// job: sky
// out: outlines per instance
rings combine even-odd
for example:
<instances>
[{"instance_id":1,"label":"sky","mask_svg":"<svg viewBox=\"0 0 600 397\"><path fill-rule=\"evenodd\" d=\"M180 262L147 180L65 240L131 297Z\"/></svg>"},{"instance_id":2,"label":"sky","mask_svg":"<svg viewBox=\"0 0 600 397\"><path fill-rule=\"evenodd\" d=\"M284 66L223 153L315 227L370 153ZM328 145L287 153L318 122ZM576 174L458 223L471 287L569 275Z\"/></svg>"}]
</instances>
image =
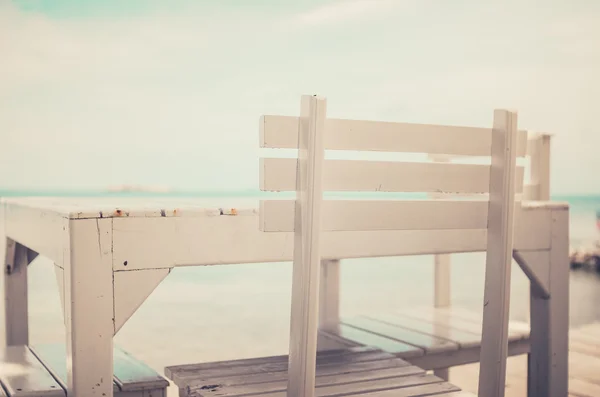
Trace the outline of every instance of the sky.
<instances>
[{"instance_id":1,"label":"sky","mask_svg":"<svg viewBox=\"0 0 600 397\"><path fill-rule=\"evenodd\" d=\"M600 95L600 2L596 0L509 0L501 2L461 0L305 0L289 1L267 0L170 1L0 0L0 188L37 189L94 189L121 184L149 184L188 190L256 189L258 185L258 121L261 114L298 115L302 94L317 94L327 98L328 117L491 127L494 108L517 109L519 128L552 133L552 193L557 194L600 194L600 138L598 116Z\"/></svg>"}]
</instances>

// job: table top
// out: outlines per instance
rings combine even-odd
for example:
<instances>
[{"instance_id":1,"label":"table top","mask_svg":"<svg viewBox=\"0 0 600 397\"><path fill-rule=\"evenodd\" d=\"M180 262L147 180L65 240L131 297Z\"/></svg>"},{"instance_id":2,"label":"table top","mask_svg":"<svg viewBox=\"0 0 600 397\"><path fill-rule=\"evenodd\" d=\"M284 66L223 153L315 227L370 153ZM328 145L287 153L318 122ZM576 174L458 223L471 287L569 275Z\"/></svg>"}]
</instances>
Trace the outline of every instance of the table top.
<instances>
[{"instance_id":1,"label":"table top","mask_svg":"<svg viewBox=\"0 0 600 397\"><path fill-rule=\"evenodd\" d=\"M50 212L71 219L76 219L130 217L171 217L194 216L245 215L258 215L259 200L251 198L205 198L173 197L23 197L21 198L3 198L1 202L9 207L13 206L24 207Z\"/></svg>"},{"instance_id":2,"label":"table top","mask_svg":"<svg viewBox=\"0 0 600 397\"><path fill-rule=\"evenodd\" d=\"M112 221L102 223L112 240L113 268L118 271L184 266L196 266L224 264L282 262L293 259L293 233L270 233L259 230L259 198L109 197L100 198L84 197L31 197L27 198L4 198L1 206L5 232L7 236L57 263L64 263L66 249L70 249L69 240L73 238L72 227L78 227L77 235L95 244L98 238L99 221ZM331 232L323 233L323 259L336 259L486 251L486 229L443 230L398 230ZM554 217L566 223L569 218L554 213L568 211L568 204L549 202L523 202L515 221L515 249L522 251L541 251L551 249L553 235L550 231L555 224Z\"/></svg>"},{"instance_id":3,"label":"table top","mask_svg":"<svg viewBox=\"0 0 600 397\"><path fill-rule=\"evenodd\" d=\"M2 198L1 202L7 206L25 207L49 212L70 219L141 217L173 217L237 215L257 215L260 202L260 198L244 197L233 198L229 197L201 198L197 197L14 197L12 198ZM568 203L548 201L525 201L521 203L523 209L568 209Z\"/></svg>"}]
</instances>

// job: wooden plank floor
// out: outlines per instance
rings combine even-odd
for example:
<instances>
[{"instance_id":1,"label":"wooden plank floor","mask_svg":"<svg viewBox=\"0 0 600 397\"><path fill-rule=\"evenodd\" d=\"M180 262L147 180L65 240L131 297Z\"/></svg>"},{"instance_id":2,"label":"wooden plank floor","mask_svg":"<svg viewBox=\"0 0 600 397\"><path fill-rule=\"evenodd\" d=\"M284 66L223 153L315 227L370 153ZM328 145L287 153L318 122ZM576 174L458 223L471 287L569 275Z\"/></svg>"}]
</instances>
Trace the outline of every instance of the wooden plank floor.
<instances>
[{"instance_id":1,"label":"wooden plank floor","mask_svg":"<svg viewBox=\"0 0 600 397\"><path fill-rule=\"evenodd\" d=\"M569 397L600 397L600 323L596 323L570 330L569 377ZM526 397L527 371L527 359L525 355L508 358L507 374L506 397ZM479 369L479 363L450 368L450 377L449 381L466 391L476 393Z\"/></svg>"},{"instance_id":2,"label":"wooden plank floor","mask_svg":"<svg viewBox=\"0 0 600 397\"><path fill-rule=\"evenodd\" d=\"M389 353L369 347L359 347L341 350L320 351L317 356L316 381L316 397L339 396L356 396L367 395L371 397L400 397L438 395L445 397L471 397L474 396L441 379ZM167 367L164 372L182 391L181 395L193 397L222 396L250 396L286 397L288 356L279 356Z\"/></svg>"}]
</instances>

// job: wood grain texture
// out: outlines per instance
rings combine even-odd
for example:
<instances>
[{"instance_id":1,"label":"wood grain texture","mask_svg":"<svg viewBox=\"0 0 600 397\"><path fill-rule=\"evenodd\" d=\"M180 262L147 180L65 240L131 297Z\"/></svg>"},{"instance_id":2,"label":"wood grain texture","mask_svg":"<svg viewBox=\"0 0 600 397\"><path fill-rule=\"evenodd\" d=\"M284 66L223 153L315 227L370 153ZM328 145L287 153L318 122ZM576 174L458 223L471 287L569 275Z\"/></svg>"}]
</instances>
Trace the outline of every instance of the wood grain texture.
<instances>
[{"instance_id":1,"label":"wood grain texture","mask_svg":"<svg viewBox=\"0 0 600 397\"><path fill-rule=\"evenodd\" d=\"M317 395L334 395L354 393L371 390L377 388L402 387L436 382L440 379L426 375L422 369L412 366L402 368L380 369L375 371L365 372L342 373L331 376L324 376L316 378L316 387L318 388ZM238 396L264 393L283 392L287 390L287 379L276 381L272 380L270 376L262 376L258 379L252 380L253 383L231 386L223 386L213 389L207 388L202 390L202 386L196 388L198 394L205 396Z\"/></svg>"},{"instance_id":2,"label":"wood grain texture","mask_svg":"<svg viewBox=\"0 0 600 397\"><path fill-rule=\"evenodd\" d=\"M377 376L384 378L389 376L389 374L396 375L401 373L406 374L421 374L425 371L417 367L411 366L406 362L399 358L384 358L374 361L368 361L351 363L342 365L336 364L322 364L317 361L316 380L316 385L321 385L335 383L338 376L353 376L360 377L369 372L377 371ZM267 381L273 382L284 381L287 379L287 372L283 371L276 371L249 373L245 375L231 376L223 375L212 378L208 377L203 373L199 373L194 376L188 376L183 383L187 389L190 393L193 389L200 390L210 384L218 384L223 387L236 386L248 384L261 383Z\"/></svg>"},{"instance_id":3,"label":"wood grain texture","mask_svg":"<svg viewBox=\"0 0 600 397\"><path fill-rule=\"evenodd\" d=\"M200 376L204 379L250 375L259 372L288 372L288 354L279 356L223 361L211 363L203 363L165 367L165 375L180 387L184 387L190 379L194 379ZM321 351L317 352L317 372L321 371L320 367L335 366L350 367L354 364L378 361L393 358L390 354L381 351L369 346L361 346L354 348L339 350ZM322 371L328 371L324 367Z\"/></svg>"},{"instance_id":4,"label":"wood grain texture","mask_svg":"<svg viewBox=\"0 0 600 397\"><path fill-rule=\"evenodd\" d=\"M476 156L491 156L492 129L487 128L452 126L374 121L335 119L327 119L325 127L325 149L344 150L354 150L419 153ZM264 148L283 148L296 149L298 140L298 117L289 116L265 115L260 118L260 145ZM519 131L519 156L524 156L527 148L527 131Z\"/></svg>"},{"instance_id":5,"label":"wood grain texture","mask_svg":"<svg viewBox=\"0 0 600 397\"><path fill-rule=\"evenodd\" d=\"M315 395L320 396L374 395L407 396L418 396L434 394L445 396L445 392L460 392L459 388L449 384L434 376L428 375L421 369L380 351L360 351L352 349L348 351L326 352L319 352L317 358L316 384ZM188 376L185 382L179 381L178 385L185 395L197 397L206 396L287 396L287 373L279 366L286 363L285 358L280 356L214 363L214 367L209 363L187 366ZM352 357L369 355L379 353L378 358L360 362ZM171 374L180 373L177 368L171 368ZM336 358L346 357L343 361L331 361Z\"/></svg>"}]
</instances>

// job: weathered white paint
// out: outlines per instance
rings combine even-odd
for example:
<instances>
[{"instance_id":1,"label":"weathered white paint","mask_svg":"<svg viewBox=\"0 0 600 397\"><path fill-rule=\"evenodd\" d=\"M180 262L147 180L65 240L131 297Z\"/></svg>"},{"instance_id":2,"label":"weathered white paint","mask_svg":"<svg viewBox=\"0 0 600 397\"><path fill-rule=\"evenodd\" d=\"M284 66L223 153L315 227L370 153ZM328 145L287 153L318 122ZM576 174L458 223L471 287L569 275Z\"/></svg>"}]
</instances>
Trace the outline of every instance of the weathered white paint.
<instances>
[{"instance_id":1,"label":"weathered white paint","mask_svg":"<svg viewBox=\"0 0 600 397\"><path fill-rule=\"evenodd\" d=\"M325 126L325 149L377 151L479 156L490 156L492 143L492 129L488 128L419 124L373 121L334 119L327 119ZM266 115L261 117L260 122L261 133L260 138L261 147L268 148L285 148L296 149L298 140L298 117L291 116ZM519 131L519 156L525 156L527 143L527 131Z\"/></svg>"},{"instance_id":2,"label":"weathered white paint","mask_svg":"<svg viewBox=\"0 0 600 397\"><path fill-rule=\"evenodd\" d=\"M2 202L12 209L20 210L25 214L32 217L35 223L37 218L79 219L98 218L162 217L205 217L209 216L241 214L247 211L251 213L256 212L254 208L242 209L236 209L236 201L226 198L206 205L203 199L200 203L197 198L138 198L134 197L106 198L42 197L25 197L23 198L1 198Z\"/></svg>"},{"instance_id":3,"label":"weathered white paint","mask_svg":"<svg viewBox=\"0 0 600 397\"><path fill-rule=\"evenodd\" d=\"M163 269L147 269L139 271L120 271L114 273L114 286L115 334L119 331L126 321L130 318L146 299L163 280L169 274L171 269L167 268Z\"/></svg>"},{"instance_id":4,"label":"weathered white paint","mask_svg":"<svg viewBox=\"0 0 600 397\"><path fill-rule=\"evenodd\" d=\"M319 281L320 286L319 301L319 328L324 331L329 332L334 334L338 333L339 328L340 314L340 260L323 260L321 263L321 277Z\"/></svg>"},{"instance_id":5,"label":"weathered white paint","mask_svg":"<svg viewBox=\"0 0 600 397\"><path fill-rule=\"evenodd\" d=\"M112 240L112 219L107 219L70 220L68 231L62 235L68 240L64 243L70 247L70 255L64 264L65 306L66 341L67 351L67 385L69 397L90 396L113 397L113 337L114 331L113 308L113 280L111 244Z\"/></svg>"},{"instance_id":6,"label":"weathered white paint","mask_svg":"<svg viewBox=\"0 0 600 397\"><path fill-rule=\"evenodd\" d=\"M326 100L315 96L302 96L301 113L298 129L298 168L295 209L294 248L290 334L288 379L287 396L292 397L314 397L318 323L318 312L321 234L322 177L324 156L324 125L326 117Z\"/></svg>"},{"instance_id":7,"label":"weathered white paint","mask_svg":"<svg viewBox=\"0 0 600 397\"><path fill-rule=\"evenodd\" d=\"M6 237L5 264L3 269L4 277L4 302L5 342L7 346L23 345L27 345L29 340L28 319L28 300L27 269L28 265L27 252L27 248L20 244Z\"/></svg>"},{"instance_id":8,"label":"weathered white paint","mask_svg":"<svg viewBox=\"0 0 600 397\"><path fill-rule=\"evenodd\" d=\"M28 200L3 200L6 201L5 208L5 230L6 236L49 258L61 266L68 254L65 250L64 241L62 238L63 232L67 230L68 224L67 216L61 212L59 208L53 208L49 209L44 206L36 206L35 201L31 202Z\"/></svg>"},{"instance_id":9,"label":"weathered white paint","mask_svg":"<svg viewBox=\"0 0 600 397\"><path fill-rule=\"evenodd\" d=\"M334 160L325 160L323 174L323 191L360 191L383 192L442 192L468 194L488 193L489 186L490 165L480 164L462 164L386 161ZM260 165L260 189L266 191L295 191L297 161L292 158L262 158ZM523 179L524 167L518 167L518 181ZM519 194L522 190L522 183L516 188Z\"/></svg>"},{"instance_id":10,"label":"weathered white paint","mask_svg":"<svg viewBox=\"0 0 600 397\"><path fill-rule=\"evenodd\" d=\"M569 317L569 275L568 256L569 232L568 225L569 219L568 210L557 210L553 212L552 237L552 247L550 253L550 262L549 299L531 293L531 352L529 362L529 396L541 396L560 397L568 395Z\"/></svg>"},{"instance_id":11,"label":"weathered white paint","mask_svg":"<svg viewBox=\"0 0 600 397\"><path fill-rule=\"evenodd\" d=\"M484 298L482 341L478 395L489 397L504 397L508 335L511 264L513 248L513 231L515 207L515 177L517 130L517 113L497 109L494 113L494 125L492 141L492 163L490 181L489 217Z\"/></svg>"},{"instance_id":12,"label":"weathered white paint","mask_svg":"<svg viewBox=\"0 0 600 397\"><path fill-rule=\"evenodd\" d=\"M266 233L259 231L258 215L239 215L235 216L157 218L114 218L113 247L113 265L115 270L130 270L184 266L274 262L291 261L293 252L293 233ZM474 230L433 230L322 232L322 259L337 259L486 251L486 229ZM551 204L522 209L516 221L515 236L515 248L522 251L550 249Z\"/></svg>"},{"instance_id":13,"label":"weathered white paint","mask_svg":"<svg viewBox=\"0 0 600 397\"><path fill-rule=\"evenodd\" d=\"M478 200L372 200L368 201L356 200L323 200L322 231L364 231L387 230L401 230L486 229L488 224L488 201ZM294 200L263 200L260 206L260 222L261 230L267 232L289 232L293 230L294 224Z\"/></svg>"}]
</instances>

